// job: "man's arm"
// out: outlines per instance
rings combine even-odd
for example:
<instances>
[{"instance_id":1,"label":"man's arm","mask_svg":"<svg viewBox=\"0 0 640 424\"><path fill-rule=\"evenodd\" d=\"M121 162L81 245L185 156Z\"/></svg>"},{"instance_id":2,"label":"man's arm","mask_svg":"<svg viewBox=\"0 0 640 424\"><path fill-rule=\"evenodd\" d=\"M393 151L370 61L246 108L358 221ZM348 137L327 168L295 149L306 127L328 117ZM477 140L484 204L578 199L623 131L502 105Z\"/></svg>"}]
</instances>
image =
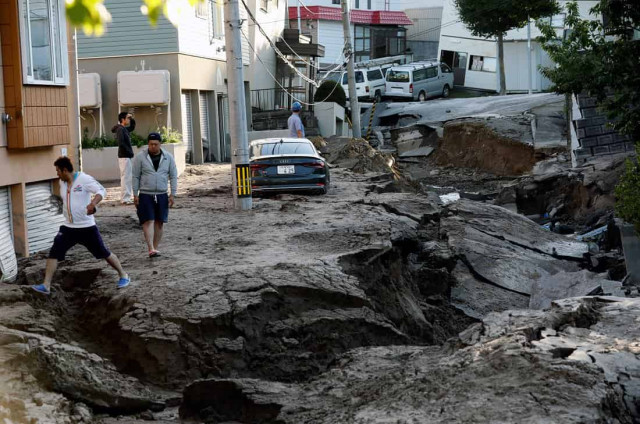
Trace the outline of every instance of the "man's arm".
<instances>
[{"instance_id":1,"label":"man's arm","mask_svg":"<svg viewBox=\"0 0 640 424\"><path fill-rule=\"evenodd\" d=\"M174 198L177 193L177 167L175 161L175 159L171 156L169 176L170 182L170 199L169 197L170 206L172 207L174 202Z\"/></svg>"},{"instance_id":2,"label":"man's arm","mask_svg":"<svg viewBox=\"0 0 640 424\"><path fill-rule=\"evenodd\" d=\"M295 122L296 131L298 138L303 138L303 131L302 133L303 125L301 119L296 119Z\"/></svg>"},{"instance_id":3,"label":"man's arm","mask_svg":"<svg viewBox=\"0 0 640 424\"><path fill-rule=\"evenodd\" d=\"M88 181L84 185L85 189L91 193L95 195L92 200L87 207L87 214L90 215L95 213L97 209L96 207L103 199L106 195L106 191L102 185L89 175L85 174Z\"/></svg>"},{"instance_id":4,"label":"man's arm","mask_svg":"<svg viewBox=\"0 0 640 424\"><path fill-rule=\"evenodd\" d=\"M137 200L139 190L140 186L141 174L141 166L140 155L138 154L133 158L132 167L132 185L134 200Z\"/></svg>"},{"instance_id":5,"label":"man's arm","mask_svg":"<svg viewBox=\"0 0 640 424\"><path fill-rule=\"evenodd\" d=\"M134 119L131 115L129 115L130 119L130 125L127 127L126 128L129 133L133 132L135 130L136 124L135 120Z\"/></svg>"}]
</instances>

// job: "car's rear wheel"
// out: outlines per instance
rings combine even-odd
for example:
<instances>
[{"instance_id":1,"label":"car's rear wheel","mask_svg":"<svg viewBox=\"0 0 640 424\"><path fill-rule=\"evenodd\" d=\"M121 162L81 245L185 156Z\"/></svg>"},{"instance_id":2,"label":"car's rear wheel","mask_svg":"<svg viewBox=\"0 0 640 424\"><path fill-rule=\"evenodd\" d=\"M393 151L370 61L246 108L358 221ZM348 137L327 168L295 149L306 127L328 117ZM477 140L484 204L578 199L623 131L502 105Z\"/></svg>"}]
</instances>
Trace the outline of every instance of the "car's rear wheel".
<instances>
[{"instance_id":1,"label":"car's rear wheel","mask_svg":"<svg viewBox=\"0 0 640 424\"><path fill-rule=\"evenodd\" d=\"M425 92L421 90L418 96L418 100L421 102L423 102L427 100L427 97Z\"/></svg>"},{"instance_id":2,"label":"car's rear wheel","mask_svg":"<svg viewBox=\"0 0 640 424\"><path fill-rule=\"evenodd\" d=\"M443 88L442 96L445 98L449 97L450 93L450 87L447 85L446 84Z\"/></svg>"},{"instance_id":3,"label":"car's rear wheel","mask_svg":"<svg viewBox=\"0 0 640 424\"><path fill-rule=\"evenodd\" d=\"M327 169L326 172L327 178L326 178L324 187L320 190L320 193L323 194L323 195L328 193L330 189L330 177Z\"/></svg>"}]
</instances>

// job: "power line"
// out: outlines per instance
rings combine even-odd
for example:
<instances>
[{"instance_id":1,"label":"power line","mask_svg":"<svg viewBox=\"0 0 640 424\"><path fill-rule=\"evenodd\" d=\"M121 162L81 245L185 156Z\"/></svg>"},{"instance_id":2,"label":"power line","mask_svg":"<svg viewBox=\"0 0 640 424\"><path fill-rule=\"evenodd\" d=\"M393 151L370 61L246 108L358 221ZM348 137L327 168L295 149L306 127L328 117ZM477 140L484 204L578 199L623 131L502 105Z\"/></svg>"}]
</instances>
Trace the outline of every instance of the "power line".
<instances>
[{"instance_id":1,"label":"power line","mask_svg":"<svg viewBox=\"0 0 640 424\"><path fill-rule=\"evenodd\" d=\"M276 84L292 99L308 106L313 106L317 103L312 103L306 102L298 98L288 91L277 79L271 72L268 67L263 61L258 53L255 49L247 36L241 28L241 33L247 42L249 47L255 54L259 61ZM334 87L327 97L330 97L340 84L336 83Z\"/></svg>"}]
</instances>

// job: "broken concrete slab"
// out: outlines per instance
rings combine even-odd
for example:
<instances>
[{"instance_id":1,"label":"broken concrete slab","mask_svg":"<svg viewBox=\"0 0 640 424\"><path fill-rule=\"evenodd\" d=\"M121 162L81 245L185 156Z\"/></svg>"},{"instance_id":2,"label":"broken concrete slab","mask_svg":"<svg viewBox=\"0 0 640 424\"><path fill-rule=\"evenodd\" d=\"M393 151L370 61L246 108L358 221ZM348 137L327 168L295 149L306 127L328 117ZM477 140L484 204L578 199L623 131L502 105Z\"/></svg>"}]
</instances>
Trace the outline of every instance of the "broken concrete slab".
<instances>
[{"instance_id":1,"label":"broken concrete slab","mask_svg":"<svg viewBox=\"0 0 640 424\"><path fill-rule=\"evenodd\" d=\"M574 424L592 422L633 423L639 420L640 380L640 336L638 326L629 326L640 314L640 299L592 298L573 298L554 303L549 311L513 310L490 314L482 323L473 325L457 340L452 340L446 347L391 346L354 349L341 356L327 372L308 382L287 384L243 379L208 380L196 383L185 391L181 417L206 422L232 420L239 423L323 424L346 423L488 423L544 423L548 422Z\"/></svg>"},{"instance_id":2,"label":"broken concrete slab","mask_svg":"<svg viewBox=\"0 0 640 424\"><path fill-rule=\"evenodd\" d=\"M534 309L545 309L549 307L554 300L595 294L598 289L605 284L603 276L584 270L577 272L568 272L562 271L552 275L546 275L535 281L534 281L529 304L529 308ZM611 294L608 290L605 294Z\"/></svg>"},{"instance_id":3,"label":"broken concrete slab","mask_svg":"<svg viewBox=\"0 0 640 424\"><path fill-rule=\"evenodd\" d=\"M635 284L640 284L640 239L633 225L616 218L616 222L622 236L622 243L628 275L631 281Z\"/></svg>"},{"instance_id":4,"label":"broken concrete slab","mask_svg":"<svg viewBox=\"0 0 640 424\"><path fill-rule=\"evenodd\" d=\"M432 147L421 147L411 150L402 152L404 153L399 153L399 157L401 158L420 157L428 157L435 149ZM399 148L398 152L400 152L400 145Z\"/></svg>"}]
</instances>

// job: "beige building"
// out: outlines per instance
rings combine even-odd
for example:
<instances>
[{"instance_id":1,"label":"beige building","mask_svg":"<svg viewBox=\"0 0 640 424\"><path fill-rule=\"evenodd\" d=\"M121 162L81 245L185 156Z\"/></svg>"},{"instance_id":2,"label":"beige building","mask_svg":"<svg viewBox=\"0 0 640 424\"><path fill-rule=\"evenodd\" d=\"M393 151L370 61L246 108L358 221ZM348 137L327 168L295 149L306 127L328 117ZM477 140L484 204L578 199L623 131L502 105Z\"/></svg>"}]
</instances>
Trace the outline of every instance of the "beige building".
<instances>
[{"instance_id":1,"label":"beige building","mask_svg":"<svg viewBox=\"0 0 640 424\"><path fill-rule=\"evenodd\" d=\"M187 162L194 163L229 161L231 157L226 72L226 58L223 19L223 0L207 0L184 12L175 26L162 16L155 27L150 26L146 17L139 13L139 4L128 0L111 0L108 5L112 18L102 38L79 36L78 51L80 72L98 74L102 103L99 111L95 108L83 108L81 124L85 134L95 137L100 133L98 114L103 114L104 128L108 137L120 111L132 111L137 123L135 132L142 137L162 126L170 126L181 133L187 148ZM269 72L275 75L275 54L240 2L240 13L243 18L243 56L248 122L251 132L251 90L273 90L276 84ZM270 39L274 41L280 37L285 24L286 4L284 0L245 0L249 9ZM137 72L140 76L151 75L150 71L168 71L168 95L155 100L147 100L144 93L136 94L137 87L126 81L123 72ZM132 99L124 100L129 94Z\"/></svg>"},{"instance_id":2,"label":"beige building","mask_svg":"<svg viewBox=\"0 0 640 424\"><path fill-rule=\"evenodd\" d=\"M49 248L63 218L51 195L58 190L56 173L53 163L58 156L68 155L77 167L79 131L77 124L75 79L71 72L75 58L68 55L73 49L65 20L63 2L56 4L34 0L0 0L0 29L1 38L0 109L0 280L12 280L17 273L16 256L25 256ZM29 20L20 20L19 16L29 16Z\"/></svg>"}]
</instances>

